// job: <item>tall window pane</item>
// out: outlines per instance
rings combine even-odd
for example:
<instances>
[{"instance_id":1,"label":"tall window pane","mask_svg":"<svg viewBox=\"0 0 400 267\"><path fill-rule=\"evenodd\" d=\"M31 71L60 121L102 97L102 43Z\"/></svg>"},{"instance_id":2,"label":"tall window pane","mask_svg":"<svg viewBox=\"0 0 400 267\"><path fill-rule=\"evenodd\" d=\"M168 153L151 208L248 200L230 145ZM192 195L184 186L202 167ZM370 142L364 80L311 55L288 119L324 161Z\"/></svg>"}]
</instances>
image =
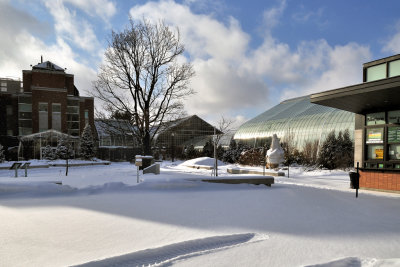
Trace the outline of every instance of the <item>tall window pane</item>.
<instances>
[{"instance_id":1,"label":"tall window pane","mask_svg":"<svg viewBox=\"0 0 400 267\"><path fill-rule=\"evenodd\" d=\"M400 75L400 60L395 60L397 61L393 61L389 63L389 77L397 76Z\"/></svg>"},{"instance_id":2,"label":"tall window pane","mask_svg":"<svg viewBox=\"0 0 400 267\"><path fill-rule=\"evenodd\" d=\"M39 102L39 132L45 131L48 130L48 103L41 102L40 104Z\"/></svg>"},{"instance_id":3,"label":"tall window pane","mask_svg":"<svg viewBox=\"0 0 400 267\"><path fill-rule=\"evenodd\" d=\"M388 114L388 123L400 123L400 110L395 110L397 111L389 111Z\"/></svg>"},{"instance_id":4,"label":"tall window pane","mask_svg":"<svg viewBox=\"0 0 400 267\"><path fill-rule=\"evenodd\" d=\"M84 114L85 121L85 125L89 123L89 112L86 108Z\"/></svg>"},{"instance_id":5,"label":"tall window pane","mask_svg":"<svg viewBox=\"0 0 400 267\"><path fill-rule=\"evenodd\" d=\"M386 63L385 63L383 64L382 64L374 66L367 68L367 82L386 78Z\"/></svg>"},{"instance_id":6,"label":"tall window pane","mask_svg":"<svg viewBox=\"0 0 400 267\"><path fill-rule=\"evenodd\" d=\"M59 103L53 103L52 106L52 127L54 130L61 131L61 104Z\"/></svg>"}]
</instances>

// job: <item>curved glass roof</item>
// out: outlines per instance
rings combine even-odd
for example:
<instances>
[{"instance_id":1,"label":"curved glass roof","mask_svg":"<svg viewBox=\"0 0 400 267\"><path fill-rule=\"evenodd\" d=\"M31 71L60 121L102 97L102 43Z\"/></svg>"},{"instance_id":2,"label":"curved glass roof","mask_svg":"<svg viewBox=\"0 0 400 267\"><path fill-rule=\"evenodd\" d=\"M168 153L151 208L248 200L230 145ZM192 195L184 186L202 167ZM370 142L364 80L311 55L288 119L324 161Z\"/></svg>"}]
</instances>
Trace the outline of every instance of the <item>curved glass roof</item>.
<instances>
[{"instance_id":1,"label":"curved glass roof","mask_svg":"<svg viewBox=\"0 0 400 267\"><path fill-rule=\"evenodd\" d=\"M355 114L349 112L333 108L310 103L309 95L303 97L286 100L259 115L240 126L234 136L234 140L241 141L248 143L252 142L256 143L256 139L261 139L271 137L274 133L282 140L290 133L294 138L297 148L301 150L307 141L319 140L319 142L324 141L328 133L333 130L337 133L340 131L344 132L345 128L349 130L351 138L353 139Z\"/></svg>"}]
</instances>

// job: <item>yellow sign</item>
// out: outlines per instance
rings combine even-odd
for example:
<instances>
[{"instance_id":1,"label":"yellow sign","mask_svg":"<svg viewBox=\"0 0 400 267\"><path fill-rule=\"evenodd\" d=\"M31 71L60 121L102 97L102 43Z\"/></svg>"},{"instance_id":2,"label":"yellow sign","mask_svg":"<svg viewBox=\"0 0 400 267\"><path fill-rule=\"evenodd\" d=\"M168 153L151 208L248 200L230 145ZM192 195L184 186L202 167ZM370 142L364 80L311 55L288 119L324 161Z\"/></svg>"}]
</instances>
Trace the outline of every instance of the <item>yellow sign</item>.
<instances>
[{"instance_id":1,"label":"yellow sign","mask_svg":"<svg viewBox=\"0 0 400 267\"><path fill-rule=\"evenodd\" d=\"M377 159L383 159L383 149L375 149L376 160Z\"/></svg>"}]
</instances>

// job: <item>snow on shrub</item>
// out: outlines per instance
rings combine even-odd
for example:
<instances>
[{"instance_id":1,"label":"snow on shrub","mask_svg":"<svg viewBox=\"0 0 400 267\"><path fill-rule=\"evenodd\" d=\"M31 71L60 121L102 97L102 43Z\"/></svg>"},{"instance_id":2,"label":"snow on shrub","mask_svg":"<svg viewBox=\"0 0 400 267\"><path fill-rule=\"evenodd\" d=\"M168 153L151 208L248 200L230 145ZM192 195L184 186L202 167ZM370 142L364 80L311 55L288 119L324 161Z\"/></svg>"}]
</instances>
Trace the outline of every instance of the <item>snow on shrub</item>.
<instances>
[{"instance_id":1,"label":"snow on shrub","mask_svg":"<svg viewBox=\"0 0 400 267\"><path fill-rule=\"evenodd\" d=\"M94 146L94 142L91 128L89 124L86 124L82 134L80 148L80 155L85 159L92 159L95 155Z\"/></svg>"}]
</instances>

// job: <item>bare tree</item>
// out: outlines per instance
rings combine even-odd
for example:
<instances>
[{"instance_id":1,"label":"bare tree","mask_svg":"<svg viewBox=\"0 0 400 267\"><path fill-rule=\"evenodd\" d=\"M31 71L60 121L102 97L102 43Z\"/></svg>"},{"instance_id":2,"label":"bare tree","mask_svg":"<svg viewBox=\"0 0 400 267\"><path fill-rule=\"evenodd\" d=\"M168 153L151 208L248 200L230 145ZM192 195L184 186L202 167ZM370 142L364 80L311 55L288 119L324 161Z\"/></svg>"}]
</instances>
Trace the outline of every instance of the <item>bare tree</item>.
<instances>
[{"instance_id":1,"label":"bare tree","mask_svg":"<svg viewBox=\"0 0 400 267\"><path fill-rule=\"evenodd\" d=\"M214 170L215 176L218 176L218 164L217 149L222 137L228 132L229 132L230 128L234 121L230 119L224 118L226 117L221 116L221 118L218 122L218 129L214 128L215 132L213 140L214 150L214 159L215 157Z\"/></svg>"},{"instance_id":2,"label":"bare tree","mask_svg":"<svg viewBox=\"0 0 400 267\"><path fill-rule=\"evenodd\" d=\"M189 86L189 79L195 75L191 63L186 63L183 57L184 47L180 40L179 30L174 31L162 22L153 24L146 20L136 22L131 19L127 29L120 32L113 31L105 55L105 62L101 67L97 79L94 83L93 95L102 101L104 110L109 114L122 114L133 126L132 133L141 142L143 153L147 155L151 153L151 144L155 135L164 121L178 118L183 111L182 99L194 93Z\"/></svg>"},{"instance_id":3,"label":"bare tree","mask_svg":"<svg viewBox=\"0 0 400 267\"><path fill-rule=\"evenodd\" d=\"M226 118L223 116L222 115L220 119L217 123L217 129L216 135L214 140L214 144L217 148L219 144L220 146L221 139L224 135L228 134L231 130L231 127L234 122L234 120L232 119Z\"/></svg>"}]
</instances>

